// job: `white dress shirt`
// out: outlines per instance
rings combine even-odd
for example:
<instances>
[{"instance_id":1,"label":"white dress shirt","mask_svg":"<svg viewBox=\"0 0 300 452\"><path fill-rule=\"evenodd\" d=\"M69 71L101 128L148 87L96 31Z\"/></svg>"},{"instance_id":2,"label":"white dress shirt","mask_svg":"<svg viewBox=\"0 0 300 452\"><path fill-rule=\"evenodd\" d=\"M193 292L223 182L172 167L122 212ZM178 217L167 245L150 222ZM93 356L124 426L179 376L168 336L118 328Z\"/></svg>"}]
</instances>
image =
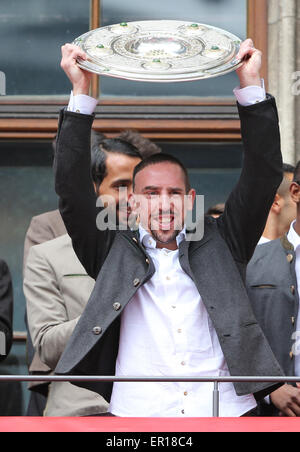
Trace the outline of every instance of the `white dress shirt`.
<instances>
[{"instance_id":1,"label":"white dress shirt","mask_svg":"<svg viewBox=\"0 0 300 452\"><path fill-rule=\"evenodd\" d=\"M261 87L257 86L249 86L241 89L237 86L233 91L237 100L242 106L247 106L263 101L266 96L264 81L262 78L261 83ZM98 100L92 97L85 95L79 95L73 96L73 92L71 92L68 108L69 112L70 111L76 112L84 114L93 114L94 111L98 102Z\"/></svg>"},{"instance_id":2,"label":"white dress shirt","mask_svg":"<svg viewBox=\"0 0 300 452\"><path fill-rule=\"evenodd\" d=\"M116 376L229 376L229 371L217 335L195 284L180 266L178 249L174 251L156 248L156 241L140 226L140 239L155 264L155 273L151 279L139 289L122 313L118 356L116 364ZM197 417L212 417L212 399L213 383L167 383L151 382L125 383L115 382L113 388L109 411L118 416ZM239 417L257 406L253 395L237 396L232 383L221 383L220 388L220 417ZM265 99L266 93L262 82L262 87L253 86L242 89L236 88L234 94L241 105L247 106ZM83 95L74 96L71 94L68 110L86 114L93 114L97 103L96 99ZM177 237L177 245L184 239L185 233L183 230Z\"/></svg>"},{"instance_id":3,"label":"white dress shirt","mask_svg":"<svg viewBox=\"0 0 300 452\"><path fill-rule=\"evenodd\" d=\"M271 240L265 237L263 235L258 242L257 245L261 245L269 242Z\"/></svg>"},{"instance_id":4,"label":"white dress shirt","mask_svg":"<svg viewBox=\"0 0 300 452\"><path fill-rule=\"evenodd\" d=\"M295 252L296 255L295 270L297 282L297 290L299 290L300 284L300 237L296 232L294 228L295 221L293 221L290 227L289 231L287 235L288 241L293 245ZM295 354L295 376L300 376L300 361L299 350L296 350L299 352ZM300 316L299 313L297 317L296 332L300 332ZM299 336L294 339L299 342L300 337Z\"/></svg>"},{"instance_id":5,"label":"white dress shirt","mask_svg":"<svg viewBox=\"0 0 300 452\"><path fill-rule=\"evenodd\" d=\"M154 263L156 271L152 278L137 291L122 313L118 356L116 364L116 376L230 376L216 333L195 284L180 266L178 249L174 251L156 248L156 241L140 226L140 239ZM115 382L113 388L109 411L118 416L159 417L212 417L212 399L213 383L164 383L154 382L122 383ZM238 417L257 406L253 395L237 396L232 383L220 383L220 416ZM183 230L177 237L177 245L184 239L185 234Z\"/></svg>"}]
</instances>

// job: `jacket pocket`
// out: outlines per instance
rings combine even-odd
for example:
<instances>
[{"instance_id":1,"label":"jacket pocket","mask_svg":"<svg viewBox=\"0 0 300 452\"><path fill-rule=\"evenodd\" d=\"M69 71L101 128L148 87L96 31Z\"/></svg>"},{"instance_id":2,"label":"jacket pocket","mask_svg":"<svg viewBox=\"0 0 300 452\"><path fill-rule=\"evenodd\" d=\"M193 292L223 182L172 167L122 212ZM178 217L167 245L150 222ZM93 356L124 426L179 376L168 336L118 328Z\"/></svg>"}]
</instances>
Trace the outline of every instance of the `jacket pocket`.
<instances>
[{"instance_id":1,"label":"jacket pocket","mask_svg":"<svg viewBox=\"0 0 300 452\"><path fill-rule=\"evenodd\" d=\"M261 284L259 285L251 285L250 287L254 289L274 289L278 286L271 284Z\"/></svg>"}]
</instances>

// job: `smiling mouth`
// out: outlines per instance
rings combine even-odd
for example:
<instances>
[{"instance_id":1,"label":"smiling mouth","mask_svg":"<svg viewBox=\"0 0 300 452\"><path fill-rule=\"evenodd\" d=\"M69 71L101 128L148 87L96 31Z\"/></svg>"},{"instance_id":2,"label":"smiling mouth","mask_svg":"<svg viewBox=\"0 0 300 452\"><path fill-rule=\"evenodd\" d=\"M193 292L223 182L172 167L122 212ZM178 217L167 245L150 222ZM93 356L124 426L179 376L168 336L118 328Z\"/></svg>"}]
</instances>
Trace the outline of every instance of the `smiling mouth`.
<instances>
[{"instance_id":1,"label":"smiling mouth","mask_svg":"<svg viewBox=\"0 0 300 452\"><path fill-rule=\"evenodd\" d=\"M153 226L157 226L155 227L159 230L169 230L173 229L175 217L174 215L170 215L166 216L161 215L153 219L154 223Z\"/></svg>"}]
</instances>

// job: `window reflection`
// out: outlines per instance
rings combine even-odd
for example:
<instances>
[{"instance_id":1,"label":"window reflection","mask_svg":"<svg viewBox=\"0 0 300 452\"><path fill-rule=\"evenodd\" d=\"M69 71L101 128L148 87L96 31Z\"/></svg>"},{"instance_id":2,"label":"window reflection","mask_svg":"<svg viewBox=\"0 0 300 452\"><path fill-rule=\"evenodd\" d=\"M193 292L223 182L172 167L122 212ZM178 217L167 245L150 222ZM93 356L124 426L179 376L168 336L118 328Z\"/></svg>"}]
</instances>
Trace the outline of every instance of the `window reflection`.
<instances>
[{"instance_id":1,"label":"window reflection","mask_svg":"<svg viewBox=\"0 0 300 452\"><path fill-rule=\"evenodd\" d=\"M77 2L66 0L1 0L0 11L0 29L1 55L0 70L6 74L6 95L44 95L65 94L70 92L70 84L60 67L61 46L67 42L71 42L75 37L89 30L89 1Z\"/></svg>"},{"instance_id":2,"label":"window reflection","mask_svg":"<svg viewBox=\"0 0 300 452\"><path fill-rule=\"evenodd\" d=\"M101 0L101 25L104 26L116 23L140 20L156 20L163 19L195 21L212 25L229 31L242 39L246 39L247 19L247 0L186 0L182 2L175 2L171 0L151 0L151 2L144 0L133 0L126 2L119 0ZM160 84L161 83L147 83L113 79L109 77L101 77L100 84L101 96L110 97L128 97L132 96L149 97L174 97L178 96L209 97L233 97L232 89L239 83L235 72L221 77L193 82Z\"/></svg>"}]
</instances>

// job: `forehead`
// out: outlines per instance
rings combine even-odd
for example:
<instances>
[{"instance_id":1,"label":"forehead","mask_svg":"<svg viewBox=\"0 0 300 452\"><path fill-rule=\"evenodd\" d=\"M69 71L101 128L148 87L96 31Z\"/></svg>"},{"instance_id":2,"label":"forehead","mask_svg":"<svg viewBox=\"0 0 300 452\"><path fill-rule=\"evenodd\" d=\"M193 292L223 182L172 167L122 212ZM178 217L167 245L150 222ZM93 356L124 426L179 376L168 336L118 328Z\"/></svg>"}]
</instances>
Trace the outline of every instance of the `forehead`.
<instances>
[{"instance_id":1,"label":"forehead","mask_svg":"<svg viewBox=\"0 0 300 452\"><path fill-rule=\"evenodd\" d=\"M185 188L185 177L184 173L182 169L179 165L169 162L162 162L149 165L138 172L135 178L135 183L136 191L140 191L149 186L154 186L159 188L176 187L180 187Z\"/></svg>"},{"instance_id":2,"label":"forehead","mask_svg":"<svg viewBox=\"0 0 300 452\"><path fill-rule=\"evenodd\" d=\"M136 165L142 160L138 157L134 157L119 153L114 153L108 152L106 160L106 168L107 178L114 179L123 179L125 175L128 178L132 178L133 170Z\"/></svg>"}]
</instances>

